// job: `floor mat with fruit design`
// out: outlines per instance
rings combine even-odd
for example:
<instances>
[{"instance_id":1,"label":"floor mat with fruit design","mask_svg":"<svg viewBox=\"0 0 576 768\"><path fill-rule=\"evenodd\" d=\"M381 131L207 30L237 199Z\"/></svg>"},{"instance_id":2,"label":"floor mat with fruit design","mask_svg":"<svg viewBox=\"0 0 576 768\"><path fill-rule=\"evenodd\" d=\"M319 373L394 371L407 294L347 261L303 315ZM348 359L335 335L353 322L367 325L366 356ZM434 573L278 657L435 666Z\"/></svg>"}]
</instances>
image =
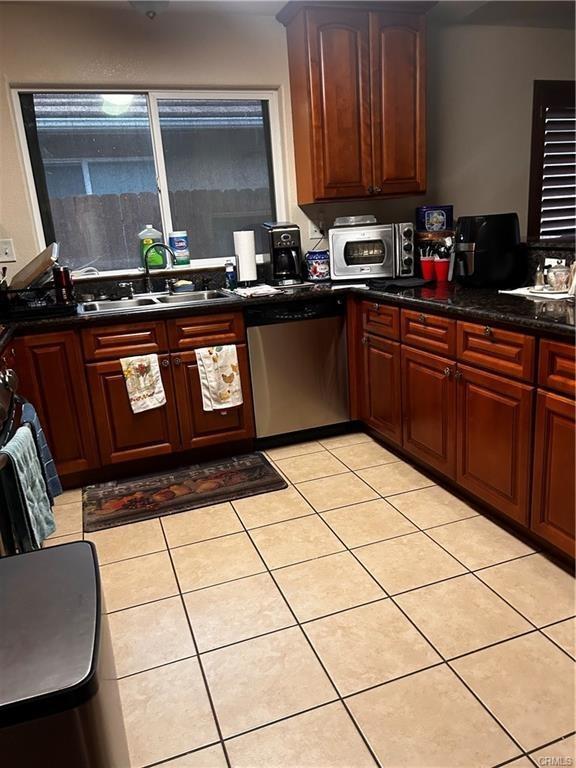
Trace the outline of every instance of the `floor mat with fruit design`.
<instances>
[{"instance_id":1,"label":"floor mat with fruit design","mask_svg":"<svg viewBox=\"0 0 576 768\"><path fill-rule=\"evenodd\" d=\"M175 470L123 480L88 486L83 489L84 531L89 532L241 498L287 487L286 483L262 453L253 453L233 458L193 465Z\"/></svg>"}]
</instances>

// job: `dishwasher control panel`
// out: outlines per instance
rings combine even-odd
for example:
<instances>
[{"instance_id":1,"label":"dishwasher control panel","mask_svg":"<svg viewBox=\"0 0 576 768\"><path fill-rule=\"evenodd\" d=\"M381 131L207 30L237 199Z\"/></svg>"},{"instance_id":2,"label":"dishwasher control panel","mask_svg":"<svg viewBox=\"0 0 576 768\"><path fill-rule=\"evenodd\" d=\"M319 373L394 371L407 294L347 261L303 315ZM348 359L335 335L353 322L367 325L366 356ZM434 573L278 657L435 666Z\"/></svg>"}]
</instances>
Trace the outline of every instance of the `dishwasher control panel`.
<instances>
[{"instance_id":1,"label":"dishwasher control panel","mask_svg":"<svg viewBox=\"0 0 576 768\"><path fill-rule=\"evenodd\" d=\"M346 311L344 299L331 297L326 299L301 302L297 301L275 302L271 304L245 308L245 322L247 327L299 321L344 315Z\"/></svg>"}]
</instances>

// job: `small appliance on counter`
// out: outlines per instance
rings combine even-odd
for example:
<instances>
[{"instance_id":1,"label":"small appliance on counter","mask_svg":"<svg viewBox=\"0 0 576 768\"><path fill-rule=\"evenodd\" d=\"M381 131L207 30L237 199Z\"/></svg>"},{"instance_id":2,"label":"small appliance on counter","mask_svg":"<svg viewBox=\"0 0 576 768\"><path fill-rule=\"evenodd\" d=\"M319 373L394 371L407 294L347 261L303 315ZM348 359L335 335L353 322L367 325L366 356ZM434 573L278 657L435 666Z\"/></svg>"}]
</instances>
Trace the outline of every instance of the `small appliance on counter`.
<instances>
[{"instance_id":1,"label":"small appliance on counter","mask_svg":"<svg viewBox=\"0 0 576 768\"><path fill-rule=\"evenodd\" d=\"M346 280L384 278L409 277L414 276L414 227L413 223L379 224L373 222L374 217L346 217L346 219L336 219L334 228L329 230L330 274L332 280Z\"/></svg>"},{"instance_id":2,"label":"small appliance on counter","mask_svg":"<svg viewBox=\"0 0 576 768\"><path fill-rule=\"evenodd\" d=\"M266 246L263 264L263 274L264 282L276 286L288 286L302 283L302 256L300 234L300 230L297 225L287 222L266 222L261 225L266 234Z\"/></svg>"},{"instance_id":3,"label":"small appliance on counter","mask_svg":"<svg viewBox=\"0 0 576 768\"><path fill-rule=\"evenodd\" d=\"M458 219L456 230L454 276L459 282L476 287L514 288L523 284L527 277L528 265L526 248L521 244L518 217L516 213L505 213L470 216L463 216Z\"/></svg>"}]
</instances>

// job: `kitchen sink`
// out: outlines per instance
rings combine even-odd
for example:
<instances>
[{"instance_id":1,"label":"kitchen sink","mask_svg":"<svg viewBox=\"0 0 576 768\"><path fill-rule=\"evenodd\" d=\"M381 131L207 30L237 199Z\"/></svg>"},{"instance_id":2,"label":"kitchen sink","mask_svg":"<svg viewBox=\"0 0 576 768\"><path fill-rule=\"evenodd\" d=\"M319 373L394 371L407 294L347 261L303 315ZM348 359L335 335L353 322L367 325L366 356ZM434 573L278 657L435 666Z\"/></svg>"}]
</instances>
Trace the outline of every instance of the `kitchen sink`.
<instances>
[{"instance_id":1,"label":"kitchen sink","mask_svg":"<svg viewBox=\"0 0 576 768\"><path fill-rule=\"evenodd\" d=\"M163 306L183 306L200 302L229 301L234 299L241 300L239 296L220 290L207 290L203 291L185 292L174 294L158 294L144 295L118 300L103 300L87 302L82 305L82 311L86 313L96 312L100 313L135 310L146 307L156 307L160 309Z\"/></svg>"},{"instance_id":2,"label":"kitchen sink","mask_svg":"<svg viewBox=\"0 0 576 768\"><path fill-rule=\"evenodd\" d=\"M142 307L153 306L158 302L152 297L139 297L135 298L127 298L119 300L104 300L88 302L83 304L83 310L86 312L91 312L134 309Z\"/></svg>"},{"instance_id":3,"label":"kitchen sink","mask_svg":"<svg viewBox=\"0 0 576 768\"><path fill-rule=\"evenodd\" d=\"M204 301L211 301L219 299L225 299L229 300L231 297L229 294L219 290L208 290L204 291L194 291L158 296L156 297L158 302L164 304L186 304L191 302Z\"/></svg>"}]
</instances>

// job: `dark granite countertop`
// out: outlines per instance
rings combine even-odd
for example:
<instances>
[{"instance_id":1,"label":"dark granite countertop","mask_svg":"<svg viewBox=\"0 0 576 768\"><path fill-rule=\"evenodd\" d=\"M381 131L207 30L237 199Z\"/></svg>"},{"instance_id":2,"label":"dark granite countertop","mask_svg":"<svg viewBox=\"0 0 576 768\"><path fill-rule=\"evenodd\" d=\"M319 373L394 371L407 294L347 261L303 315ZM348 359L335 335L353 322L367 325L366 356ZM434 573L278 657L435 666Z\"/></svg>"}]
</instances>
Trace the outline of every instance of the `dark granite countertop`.
<instances>
[{"instance_id":1,"label":"dark granite countertop","mask_svg":"<svg viewBox=\"0 0 576 768\"><path fill-rule=\"evenodd\" d=\"M352 294L370 299L384 301L406 307L439 313L473 321L503 325L535 332L574 338L575 326L575 306L573 300L534 300L507 294L502 294L490 289L473 289L457 285L433 285L416 288L391 288L384 291L369 290L350 287L336 288L328 283L305 289L285 292L266 297L241 298L231 297L229 301L201 302L183 306L147 307L136 310L101 313L80 313L75 316L22 321L9 325L7 332L21 333L120 322L136 322L146 320L153 315L160 319L216 313L282 302L302 302ZM4 342L0 333L0 345Z\"/></svg>"}]
</instances>

